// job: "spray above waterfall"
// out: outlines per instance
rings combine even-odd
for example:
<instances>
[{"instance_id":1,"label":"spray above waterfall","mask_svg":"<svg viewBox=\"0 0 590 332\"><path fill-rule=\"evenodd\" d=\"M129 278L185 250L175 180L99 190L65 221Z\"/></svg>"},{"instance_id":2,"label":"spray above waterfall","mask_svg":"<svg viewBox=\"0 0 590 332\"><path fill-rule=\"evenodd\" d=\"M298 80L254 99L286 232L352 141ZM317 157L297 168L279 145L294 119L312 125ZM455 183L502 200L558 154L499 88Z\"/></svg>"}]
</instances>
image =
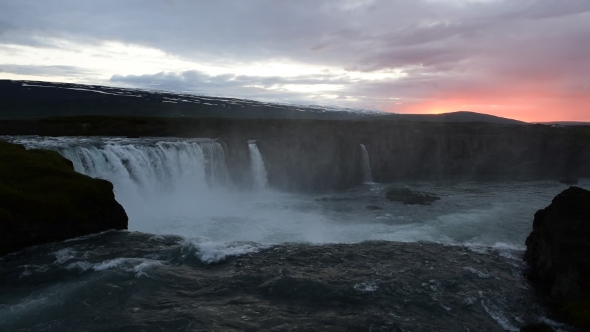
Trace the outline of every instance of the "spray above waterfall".
<instances>
[{"instance_id":1,"label":"spray above waterfall","mask_svg":"<svg viewBox=\"0 0 590 332\"><path fill-rule=\"evenodd\" d=\"M256 189L263 189L267 187L267 173L262 156L254 140L248 142L249 147L251 163L252 174L253 178L253 184Z\"/></svg>"},{"instance_id":2,"label":"spray above waterfall","mask_svg":"<svg viewBox=\"0 0 590 332\"><path fill-rule=\"evenodd\" d=\"M362 161L363 178L363 182L368 183L374 182L373 181L372 174L371 172L370 161L369 157L368 152L364 144L360 144Z\"/></svg>"}]
</instances>

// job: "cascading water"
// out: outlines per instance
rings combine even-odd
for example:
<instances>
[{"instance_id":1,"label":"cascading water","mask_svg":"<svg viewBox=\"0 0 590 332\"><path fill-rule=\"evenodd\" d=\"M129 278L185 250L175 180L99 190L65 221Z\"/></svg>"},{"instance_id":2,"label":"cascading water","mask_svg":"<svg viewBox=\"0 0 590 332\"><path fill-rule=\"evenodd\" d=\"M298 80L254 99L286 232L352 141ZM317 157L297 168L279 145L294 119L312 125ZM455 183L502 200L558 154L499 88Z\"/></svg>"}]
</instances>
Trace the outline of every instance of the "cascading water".
<instances>
[{"instance_id":1,"label":"cascading water","mask_svg":"<svg viewBox=\"0 0 590 332\"><path fill-rule=\"evenodd\" d=\"M71 146L59 149L60 153L73 162L76 171L94 177L106 179L113 183L117 191L131 191L135 194L148 198L155 194L159 195L164 192L182 191L186 193L218 187L227 183L227 173L223 149L219 143L212 141L186 141L182 142L158 142L154 144L136 144L113 142L102 145L85 145Z\"/></svg>"},{"instance_id":2,"label":"cascading water","mask_svg":"<svg viewBox=\"0 0 590 332\"><path fill-rule=\"evenodd\" d=\"M374 182L373 181L372 174L371 172L370 161L369 157L368 152L364 144L360 144L361 149L362 153L362 160L363 178L363 182L368 183Z\"/></svg>"},{"instance_id":3,"label":"cascading water","mask_svg":"<svg viewBox=\"0 0 590 332\"><path fill-rule=\"evenodd\" d=\"M137 230L164 228L163 220L195 220L205 207L214 206L217 201L214 193L231 187L225 161L225 153L221 144L215 140L203 139L180 140L176 139L135 139L113 138L49 138L47 139L24 139L17 141L27 147L46 148L57 151L72 162L76 171L93 177L105 179L113 183L116 198L124 207L130 219L130 229Z\"/></svg>"},{"instance_id":4,"label":"cascading water","mask_svg":"<svg viewBox=\"0 0 590 332\"><path fill-rule=\"evenodd\" d=\"M249 142L249 147L253 179L254 187L257 189L263 189L267 187L267 173L262 156L255 142Z\"/></svg>"}]
</instances>

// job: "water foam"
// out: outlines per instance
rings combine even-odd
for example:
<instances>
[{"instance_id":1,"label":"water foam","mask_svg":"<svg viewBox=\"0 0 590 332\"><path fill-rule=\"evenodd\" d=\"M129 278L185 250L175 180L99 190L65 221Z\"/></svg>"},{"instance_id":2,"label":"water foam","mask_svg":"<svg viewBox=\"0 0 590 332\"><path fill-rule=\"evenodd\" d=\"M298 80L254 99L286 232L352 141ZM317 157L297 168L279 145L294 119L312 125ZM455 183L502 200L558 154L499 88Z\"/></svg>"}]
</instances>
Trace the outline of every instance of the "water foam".
<instances>
[{"instance_id":1,"label":"water foam","mask_svg":"<svg viewBox=\"0 0 590 332\"><path fill-rule=\"evenodd\" d=\"M366 292L364 293L374 292L378 290L378 287L375 282L362 282L364 283L359 283L354 285L354 289L360 292Z\"/></svg>"},{"instance_id":2,"label":"water foam","mask_svg":"<svg viewBox=\"0 0 590 332\"><path fill-rule=\"evenodd\" d=\"M65 248L60 250L53 253L56 257L56 260L53 265L62 264L74 258L75 258L75 251L71 248Z\"/></svg>"},{"instance_id":3,"label":"water foam","mask_svg":"<svg viewBox=\"0 0 590 332\"><path fill-rule=\"evenodd\" d=\"M92 263L85 261L74 262L67 265L66 269L71 270L77 270L81 272L85 272L91 270L98 272L113 269L119 269L128 272L134 272L136 277L147 276L145 272L146 269L163 264L163 262L158 260L143 258L126 258L122 257L103 261L99 263Z\"/></svg>"},{"instance_id":4,"label":"water foam","mask_svg":"<svg viewBox=\"0 0 590 332\"><path fill-rule=\"evenodd\" d=\"M195 254L201 261L208 264L221 262L229 257L238 256L246 254L255 253L263 249L268 248L268 246L261 245L254 243L226 242L219 242L211 241L205 238L188 238L183 241L182 245L187 248L193 247L197 250Z\"/></svg>"}]
</instances>

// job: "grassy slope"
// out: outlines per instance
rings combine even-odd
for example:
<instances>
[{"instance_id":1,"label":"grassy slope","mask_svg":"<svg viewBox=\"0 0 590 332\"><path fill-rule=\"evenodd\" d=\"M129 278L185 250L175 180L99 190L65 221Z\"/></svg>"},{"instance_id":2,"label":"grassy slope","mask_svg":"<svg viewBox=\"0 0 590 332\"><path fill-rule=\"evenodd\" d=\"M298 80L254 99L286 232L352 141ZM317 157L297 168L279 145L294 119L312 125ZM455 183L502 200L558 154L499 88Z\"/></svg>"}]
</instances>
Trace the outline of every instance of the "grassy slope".
<instances>
[{"instance_id":1,"label":"grassy slope","mask_svg":"<svg viewBox=\"0 0 590 332\"><path fill-rule=\"evenodd\" d=\"M97 216L106 215L105 225L112 222L109 217L114 210L115 219L121 219L114 196L112 184L107 181L92 178L75 172L70 161L60 156L57 152L40 150L25 150L23 146L0 141L0 241L0 254L11 251L15 247L59 240L100 230L100 225L84 225L89 222L93 223ZM63 229L63 233L49 234L57 229ZM32 234L35 239L29 238L26 234Z\"/></svg>"}]
</instances>

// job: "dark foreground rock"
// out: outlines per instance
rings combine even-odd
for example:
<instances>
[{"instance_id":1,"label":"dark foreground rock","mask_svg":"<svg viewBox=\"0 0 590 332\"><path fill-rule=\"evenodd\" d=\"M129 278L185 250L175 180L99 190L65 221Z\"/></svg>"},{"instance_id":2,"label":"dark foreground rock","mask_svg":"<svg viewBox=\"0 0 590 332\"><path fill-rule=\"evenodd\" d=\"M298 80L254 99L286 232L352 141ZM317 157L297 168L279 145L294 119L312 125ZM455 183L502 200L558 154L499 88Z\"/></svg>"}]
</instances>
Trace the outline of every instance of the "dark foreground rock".
<instances>
[{"instance_id":1,"label":"dark foreground rock","mask_svg":"<svg viewBox=\"0 0 590 332\"><path fill-rule=\"evenodd\" d=\"M94 179L75 172L72 163L55 152L39 150L25 150L23 146L0 141L0 255L19 250L27 246L57 241L112 229L127 229L128 218L122 206L115 200L112 184L106 180Z\"/></svg>"},{"instance_id":2,"label":"dark foreground rock","mask_svg":"<svg viewBox=\"0 0 590 332\"><path fill-rule=\"evenodd\" d=\"M527 250L525 254L525 260L529 266L528 278L536 283L541 291L546 295L551 306L573 324L585 328L590 328L590 191L575 187L571 187L555 197L550 206L536 213L533 225L533 231L526 240Z\"/></svg>"},{"instance_id":3,"label":"dark foreground rock","mask_svg":"<svg viewBox=\"0 0 590 332\"><path fill-rule=\"evenodd\" d=\"M428 193L413 191L407 188L396 188L390 190L386 192L386 198L391 201L399 202L410 205L430 205L441 198Z\"/></svg>"}]
</instances>

